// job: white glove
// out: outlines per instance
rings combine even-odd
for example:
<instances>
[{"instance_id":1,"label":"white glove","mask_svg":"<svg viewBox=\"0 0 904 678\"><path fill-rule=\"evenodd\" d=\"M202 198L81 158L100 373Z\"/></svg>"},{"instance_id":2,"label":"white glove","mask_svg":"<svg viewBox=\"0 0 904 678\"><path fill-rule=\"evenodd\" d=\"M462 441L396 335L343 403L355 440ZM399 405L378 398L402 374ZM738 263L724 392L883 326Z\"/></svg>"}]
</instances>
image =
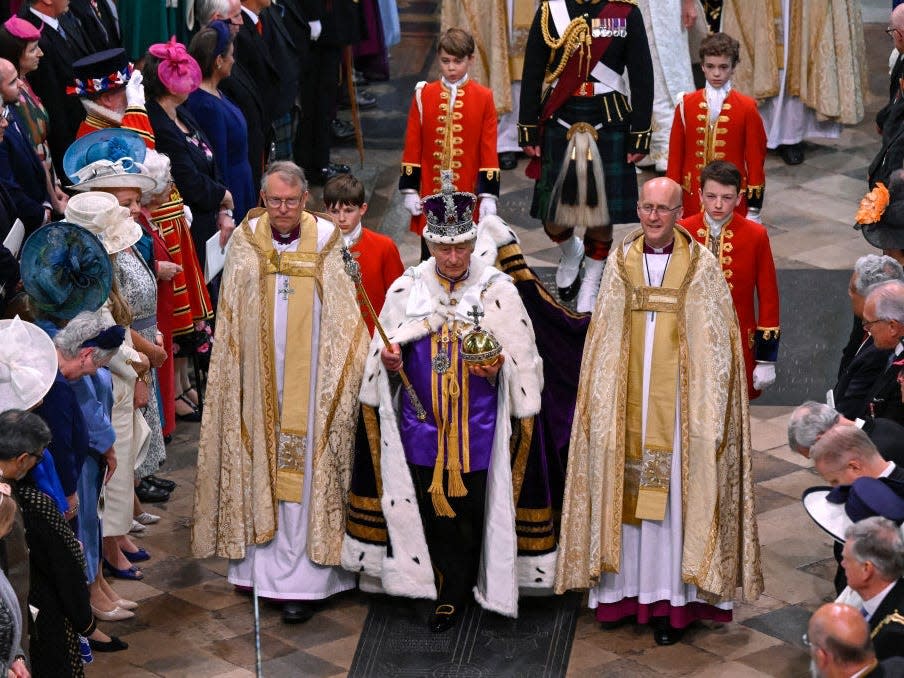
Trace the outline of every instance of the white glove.
<instances>
[{"instance_id":1,"label":"white glove","mask_svg":"<svg viewBox=\"0 0 904 678\"><path fill-rule=\"evenodd\" d=\"M187 227L191 228L193 221L193 214L191 210L187 204L183 204L183 209L186 221Z\"/></svg>"},{"instance_id":2,"label":"white glove","mask_svg":"<svg viewBox=\"0 0 904 678\"><path fill-rule=\"evenodd\" d=\"M423 213L423 209L419 195L414 191L404 193L404 207L410 212L412 216L418 216Z\"/></svg>"},{"instance_id":3,"label":"white glove","mask_svg":"<svg viewBox=\"0 0 904 678\"><path fill-rule=\"evenodd\" d=\"M493 216L497 214L497 197L490 195L481 195L479 210L479 221L488 216Z\"/></svg>"},{"instance_id":4,"label":"white glove","mask_svg":"<svg viewBox=\"0 0 904 678\"><path fill-rule=\"evenodd\" d=\"M322 32L322 23L318 20L307 22L310 30L310 36L311 40L316 42L319 38Z\"/></svg>"},{"instance_id":5,"label":"white glove","mask_svg":"<svg viewBox=\"0 0 904 678\"><path fill-rule=\"evenodd\" d=\"M760 213L760 210L756 208L748 208L747 219L756 223L762 224Z\"/></svg>"},{"instance_id":6,"label":"white glove","mask_svg":"<svg viewBox=\"0 0 904 678\"><path fill-rule=\"evenodd\" d=\"M775 382L776 376L775 363L765 362L757 362L753 371L752 380L754 390L763 390L769 387Z\"/></svg>"},{"instance_id":7,"label":"white glove","mask_svg":"<svg viewBox=\"0 0 904 678\"><path fill-rule=\"evenodd\" d=\"M135 69L125 87L127 103L127 107L145 107L145 95L143 85L143 77L141 71Z\"/></svg>"}]
</instances>

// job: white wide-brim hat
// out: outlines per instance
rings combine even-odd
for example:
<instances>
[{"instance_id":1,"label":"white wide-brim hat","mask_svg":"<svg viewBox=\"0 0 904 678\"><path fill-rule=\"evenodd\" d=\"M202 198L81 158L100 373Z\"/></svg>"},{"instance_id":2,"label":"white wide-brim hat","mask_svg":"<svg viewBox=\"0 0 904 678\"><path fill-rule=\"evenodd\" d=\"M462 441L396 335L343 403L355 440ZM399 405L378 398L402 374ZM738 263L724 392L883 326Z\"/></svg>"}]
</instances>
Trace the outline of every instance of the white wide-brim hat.
<instances>
[{"instance_id":1,"label":"white wide-brim hat","mask_svg":"<svg viewBox=\"0 0 904 678\"><path fill-rule=\"evenodd\" d=\"M125 188L135 188L142 192L154 190L157 186L157 180L142 171L142 166L129 158L122 158L115 162L104 159L97 160L81 168L73 177L75 181L70 187L73 191L82 192L100 189Z\"/></svg>"},{"instance_id":2,"label":"white wide-brim hat","mask_svg":"<svg viewBox=\"0 0 904 678\"><path fill-rule=\"evenodd\" d=\"M54 382L58 369L58 362L56 349L50 337L36 325L16 318L0 320L0 411L12 409L27 410L39 404Z\"/></svg>"},{"instance_id":3,"label":"white wide-brim hat","mask_svg":"<svg viewBox=\"0 0 904 678\"><path fill-rule=\"evenodd\" d=\"M812 520L831 537L840 543L844 543L846 531L854 523L846 512L844 503L835 503L828 501L827 497L833 488L822 486L809 488L804 491L802 498L803 506Z\"/></svg>"},{"instance_id":4,"label":"white wide-brim hat","mask_svg":"<svg viewBox=\"0 0 904 678\"><path fill-rule=\"evenodd\" d=\"M69 199L65 212L65 221L79 225L98 237L104 245L108 254L114 254L130 247L139 241L143 233L142 228L131 218L129 209L119 205L117 198L111 194L101 191L89 191L74 195Z\"/></svg>"}]
</instances>

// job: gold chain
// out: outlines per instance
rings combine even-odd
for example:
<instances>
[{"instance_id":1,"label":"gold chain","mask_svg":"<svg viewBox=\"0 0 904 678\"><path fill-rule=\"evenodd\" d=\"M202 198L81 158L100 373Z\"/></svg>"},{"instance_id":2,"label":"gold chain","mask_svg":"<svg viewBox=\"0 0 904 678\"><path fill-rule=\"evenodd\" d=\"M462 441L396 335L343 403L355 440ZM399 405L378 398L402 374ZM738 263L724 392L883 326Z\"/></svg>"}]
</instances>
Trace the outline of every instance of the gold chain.
<instances>
[{"instance_id":1,"label":"gold chain","mask_svg":"<svg viewBox=\"0 0 904 678\"><path fill-rule=\"evenodd\" d=\"M581 17L577 17L570 22L559 39L554 38L549 31L549 10L548 3L544 2L541 6L541 25L544 41L549 48L554 51L564 49L561 61L557 67L545 77L545 82L550 83L558 78L565 68L571 57L578 51L584 73L583 79L587 78L590 66L589 62L592 39L589 24Z\"/></svg>"}]
</instances>

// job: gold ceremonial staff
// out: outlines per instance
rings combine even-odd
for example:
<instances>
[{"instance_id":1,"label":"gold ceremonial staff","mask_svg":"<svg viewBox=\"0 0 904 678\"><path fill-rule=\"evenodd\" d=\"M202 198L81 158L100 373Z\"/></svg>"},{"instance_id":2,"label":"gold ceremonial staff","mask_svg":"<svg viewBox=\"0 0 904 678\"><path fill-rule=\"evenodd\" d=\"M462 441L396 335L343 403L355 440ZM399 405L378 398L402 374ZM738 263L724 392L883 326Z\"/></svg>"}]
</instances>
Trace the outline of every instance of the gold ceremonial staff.
<instances>
[{"instance_id":1,"label":"gold ceremonial staff","mask_svg":"<svg viewBox=\"0 0 904 678\"><path fill-rule=\"evenodd\" d=\"M345 271L353 281L359 294L364 301L376 329L379 333L386 348L392 352L392 346L382 326L363 286L361 277L360 266L347 247L342 246L342 254ZM411 404L414 408L418 421L426 421L426 412L406 374L404 368L400 366L398 373Z\"/></svg>"}]
</instances>

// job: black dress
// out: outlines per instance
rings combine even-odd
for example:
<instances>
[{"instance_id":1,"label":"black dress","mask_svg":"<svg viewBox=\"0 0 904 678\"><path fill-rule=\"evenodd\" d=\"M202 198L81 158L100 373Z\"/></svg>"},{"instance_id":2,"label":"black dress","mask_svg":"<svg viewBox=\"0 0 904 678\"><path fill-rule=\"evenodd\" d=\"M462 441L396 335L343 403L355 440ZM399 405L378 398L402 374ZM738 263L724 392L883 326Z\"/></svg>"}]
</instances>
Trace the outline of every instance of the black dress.
<instances>
[{"instance_id":1,"label":"black dress","mask_svg":"<svg viewBox=\"0 0 904 678\"><path fill-rule=\"evenodd\" d=\"M86 579L84 556L74 534L51 499L26 478L12 485L25 525L26 541L29 547L30 577L29 604L39 610L30 628L30 651L32 662L32 676L54 678L84 675L77 635L87 636L94 632L95 626Z\"/></svg>"}]
</instances>

